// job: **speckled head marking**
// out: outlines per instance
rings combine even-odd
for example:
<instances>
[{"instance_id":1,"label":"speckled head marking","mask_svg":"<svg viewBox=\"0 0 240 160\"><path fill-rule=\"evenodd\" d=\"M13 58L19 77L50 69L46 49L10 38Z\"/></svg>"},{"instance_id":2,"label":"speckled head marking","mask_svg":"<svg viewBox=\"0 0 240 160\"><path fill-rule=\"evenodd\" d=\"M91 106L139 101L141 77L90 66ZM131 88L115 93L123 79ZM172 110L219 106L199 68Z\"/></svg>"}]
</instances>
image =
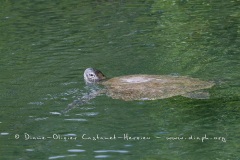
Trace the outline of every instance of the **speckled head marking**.
<instances>
[{"instance_id":1,"label":"speckled head marking","mask_svg":"<svg viewBox=\"0 0 240 160\"><path fill-rule=\"evenodd\" d=\"M106 78L102 72L96 69L92 68L87 68L84 72L84 79L86 83L96 83L102 80L106 79Z\"/></svg>"}]
</instances>

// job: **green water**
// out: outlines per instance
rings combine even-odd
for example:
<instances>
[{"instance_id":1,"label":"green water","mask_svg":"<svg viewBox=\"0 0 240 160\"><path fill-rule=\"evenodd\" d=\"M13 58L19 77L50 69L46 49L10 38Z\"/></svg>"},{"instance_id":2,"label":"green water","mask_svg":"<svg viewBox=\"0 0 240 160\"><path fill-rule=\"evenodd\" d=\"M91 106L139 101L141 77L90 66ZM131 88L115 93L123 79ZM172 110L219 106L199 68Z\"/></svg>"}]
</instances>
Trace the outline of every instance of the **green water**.
<instances>
[{"instance_id":1,"label":"green water","mask_svg":"<svg viewBox=\"0 0 240 160\"><path fill-rule=\"evenodd\" d=\"M240 44L240 0L227 1L217 0L212 1L202 0L191 1L187 0L129 1L110 1L105 0L93 1L28 1L24 0L18 1L1 0L0 9L0 103L0 159L87 159L156 160L189 159L236 160L240 158L240 128L239 124L240 112ZM65 114L60 114L70 103L87 93L82 75L86 67L94 67L99 69L109 77L131 74L169 74L186 75L206 80L215 81L216 85L209 90L211 97L206 100L197 100L185 98L179 96L162 100L148 101L135 101L127 102L120 100L114 100L104 95L97 97L86 104L78 106ZM130 139L130 137L139 137L140 139Z\"/></svg>"}]
</instances>

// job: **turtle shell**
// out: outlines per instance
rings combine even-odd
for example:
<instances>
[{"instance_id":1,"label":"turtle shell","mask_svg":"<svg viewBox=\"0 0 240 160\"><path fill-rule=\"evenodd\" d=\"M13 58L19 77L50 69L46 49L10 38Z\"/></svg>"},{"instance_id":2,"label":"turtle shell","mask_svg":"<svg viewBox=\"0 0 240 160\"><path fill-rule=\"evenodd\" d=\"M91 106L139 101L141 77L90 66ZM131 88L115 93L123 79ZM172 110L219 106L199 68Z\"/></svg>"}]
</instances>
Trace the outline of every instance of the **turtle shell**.
<instances>
[{"instance_id":1,"label":"turtle shell","mask_svg":"<svg viewBox=\"0 0 240 160\"><path fill-rule=\"evenodd\" d=\"M212 82L208 82L200 80L196 78L192 78L185 76L180 76L160 75L131 75L127 76L116 77L103 82L102 83L106 88L106 94L114 99L122 99L126 101L135 100L149 100L162 99L171 97L179 95L185 95L185 94L199 90L206 89L211 87L215 84Z\"/></svg>"}]
</instances>

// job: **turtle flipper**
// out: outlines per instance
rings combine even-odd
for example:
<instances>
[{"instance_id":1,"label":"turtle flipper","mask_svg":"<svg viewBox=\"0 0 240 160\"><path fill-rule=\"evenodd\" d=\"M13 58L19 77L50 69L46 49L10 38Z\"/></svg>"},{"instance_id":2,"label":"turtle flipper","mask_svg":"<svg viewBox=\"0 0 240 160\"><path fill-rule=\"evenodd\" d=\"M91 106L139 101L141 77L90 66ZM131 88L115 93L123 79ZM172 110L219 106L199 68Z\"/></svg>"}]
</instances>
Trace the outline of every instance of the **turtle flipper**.
<instances>
[{"instance_id":1,"label":"turtle flipper","mask_svg":"<svg viewBox=\"0 0 240 160\"><path fill-rule=\"evenodd\" d=\"M63 114L68 112L72 109L82 105L86 104L92 99L96 97L105 91L101 90L91 90L91 92L87 93L81 97L69 104L68 105L65 110L62 111Z\"/></svg>"}]
</instances>

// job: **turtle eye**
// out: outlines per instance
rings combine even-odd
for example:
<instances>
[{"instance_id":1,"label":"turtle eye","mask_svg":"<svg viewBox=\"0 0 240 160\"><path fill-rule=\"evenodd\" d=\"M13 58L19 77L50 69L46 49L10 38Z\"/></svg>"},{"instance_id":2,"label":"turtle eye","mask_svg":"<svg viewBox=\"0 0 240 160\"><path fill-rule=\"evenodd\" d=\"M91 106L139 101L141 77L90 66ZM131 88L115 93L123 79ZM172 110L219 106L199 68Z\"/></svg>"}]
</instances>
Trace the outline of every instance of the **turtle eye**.
<instances>
[{"instance_id":1,"label":"turtle eye","mask_svg":"<svg viewBox=\"0 0 240 160\"><path fill-rule=\"evenodd\" d=\"M89 74L89 76L94 77L94 75L93 74Z\"/></svg>"}]
</instances>

